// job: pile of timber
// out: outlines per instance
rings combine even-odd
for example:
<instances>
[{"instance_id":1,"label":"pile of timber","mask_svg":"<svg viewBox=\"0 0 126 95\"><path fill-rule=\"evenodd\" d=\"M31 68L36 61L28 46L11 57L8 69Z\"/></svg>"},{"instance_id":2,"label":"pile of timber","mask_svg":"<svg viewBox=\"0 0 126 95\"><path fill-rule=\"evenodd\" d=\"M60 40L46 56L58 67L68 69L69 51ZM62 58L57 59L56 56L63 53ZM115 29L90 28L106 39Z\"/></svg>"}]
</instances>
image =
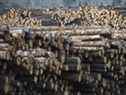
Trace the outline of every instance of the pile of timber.
<instances>
[{"instance_id":1,"label":"pile of timber","mask_svg":"<svg viewBox=\"0 0 126 95\"><path fill-rule=\"evenodd\" d=\"M0 59L10 60L10 52L9 51L11 47L9 43L6 41L7 31L5 30L6 31L0 30ZM6 36L5 37L5 35L6 35Z\"/></svg>"},{"instance_id":2,"label":"pile of timber","mask_svg":"<svg viewBox=\"0 0 126 95\"><path fill-rule=\"evenodd\" d=\"M1 57L0 62L0 72L1 70L0 79L0 83L3 82L3 86L0 86L0 90L2 95L10 94L23 95L42 95L40 94L47 95L125 95L126 85L125 86L126 81L125 76L126 78L126 55L125 48L126 50L125 43L125 30L119 30L119 31L111 29L107 27L95 26L90 27L80 27L77 29L73 29L66 27L62 30L58 27L57 28L53 27L47 28L49 27L44 27L40 29L34 29L30 32L31 34L31 38L27 38L28 34L24 32L30 31L26 29L21 32L22 36L21 35L13 36L13 32L18 34L19 31L12 32L13 29L10 30L11 39L18 38L22 37L20 42L17 43L19 44L24 41L23 48L15 46L17 44L10 44L16 40L7 41L7 43L13 47L14 51L11 55L11 61ZM10 87L9 90L5 89L6 87ZM27 45L29 46L29 41L31 46L27 47ZM1 43L3 39L1 37ZM5 79L5 77L6 81L1 81Z\"/></svg>"}]
</instances>

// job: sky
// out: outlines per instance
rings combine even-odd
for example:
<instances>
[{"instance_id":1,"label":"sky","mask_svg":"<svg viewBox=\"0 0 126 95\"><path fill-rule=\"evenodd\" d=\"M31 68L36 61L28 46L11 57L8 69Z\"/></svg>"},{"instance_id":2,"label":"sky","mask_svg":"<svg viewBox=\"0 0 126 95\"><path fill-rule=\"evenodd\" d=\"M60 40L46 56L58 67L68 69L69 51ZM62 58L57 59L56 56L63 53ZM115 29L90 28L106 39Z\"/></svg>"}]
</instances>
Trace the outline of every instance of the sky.
<instances>
[{"instance_id":1,"label":"sky","mask_svg":"<svg viewBox=\"0 0 126 95\"><path fill-rule=\"evenodd\" d=\"M113 0L5 0L4 1L8 1L8 3L4 3L5 5L13 7L14 6L30 7L36 8L47 7L63 7L66 6L64 7L68 6L66 7L71 6L77 6L81 3L85 3L86 2L92 5L98 5L102 4L107 5L112 5ZM121 0L124 1L126 2L126 0ZM121 3L125 5L126 3L124 4L125 3ZM1 1L3 1L3 0L0 0Z\"/></svg>"}]
</instances>

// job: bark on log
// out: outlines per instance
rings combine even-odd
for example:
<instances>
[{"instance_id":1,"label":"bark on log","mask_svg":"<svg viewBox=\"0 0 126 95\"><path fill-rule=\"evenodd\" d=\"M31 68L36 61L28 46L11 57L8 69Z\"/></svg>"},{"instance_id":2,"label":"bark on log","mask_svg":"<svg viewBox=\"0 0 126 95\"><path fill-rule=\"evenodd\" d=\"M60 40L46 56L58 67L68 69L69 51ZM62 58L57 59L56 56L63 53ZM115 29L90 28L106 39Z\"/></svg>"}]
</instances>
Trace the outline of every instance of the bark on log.
<instances>
[{"instance_id":1,"label":"bark on log","mask_svg":"<svg viewBox=\"0 0 126 95\"><path fill-rule=\"evenodd\" d=\"M77 49L84 50L102 50L104 48L102 47L92 47L94 46L90 47L84 47L80 46L82 47L76 46L74 46L73 49Z\"/></svg>"},{"instance_id":2,"label":"bark on log","mask_svg":"<svg viewBox=\"0 0 126 95\"><path fill-rule=\"evenodd\" d=\"M113 39L126 39L126 32L115 32L117 33L113 33L112 36Z\"/></svg>"},{"instance_id":3,"label":"bark on log","mask_svg":"<svg viewBox=\"0 0 126 95\"><path fill-rule=\"evenodd\" d=\"M72 41L76 41L81 40L79 41L90 40L100 40L101 39L100 35L81 35L83 36L79 35L75 36L74 35L70 37Z\"/></svg>"},{"instance_id":4,"label":"bark on log","mask_svg":"<svg viewBox=\"0 0 126 95\"><path fill-rule=\"evenodd\" d=\"M107 45L107 42L105 41L82 41L84 42L80 41L76 41L76 43L74 40L73 45L74 46L83 47L83 46L88 47L92 46L90 47L102 47L103 45L103 47Z\"/></svg>"}]
</instances>

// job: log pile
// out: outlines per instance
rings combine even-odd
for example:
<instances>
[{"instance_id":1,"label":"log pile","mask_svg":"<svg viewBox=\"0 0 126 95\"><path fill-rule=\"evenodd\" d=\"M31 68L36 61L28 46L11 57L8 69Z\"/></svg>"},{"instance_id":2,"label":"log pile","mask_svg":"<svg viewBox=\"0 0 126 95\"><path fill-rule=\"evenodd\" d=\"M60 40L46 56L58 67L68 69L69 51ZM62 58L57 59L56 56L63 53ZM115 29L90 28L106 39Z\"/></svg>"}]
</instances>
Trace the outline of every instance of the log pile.
<instances>
[{"instance_id":1,"label":"log pile","mask_svg":"<svg viewBox=\"0 0 126 95\"><path fill-rule=\"evenodd\" d=\"M73 10L71 9L59 9L61 8L42 10L36 10L20 9L16 9L12 8L6 13L0 16L0 25L5 24L11 26L26 26L34 28L42 26L42 24L43 22L43 25L47 25L52 26L56 25L57 26L74 26L72 27L85 26L95 25L104 26L111 26L112 28L119 29L124 29L126 25L126 19L125 15L121 15L119 12L118 7L117 9L107 8L100 8L93 6L85 6L81 5L78 9Z\"/></svg>"},{"instance_id":2,"label":"log pile","mask_svg":"<svg viewBox=\"0 0 126 95\"><path fill-rule=\"evenodd\" d=\"M81 26L80 25L84 26L97 25L103 26L108 25L112 27L117 29L117 28L121 29L119 28L126 28L125 25L126 27L126 20L125 16L119 14L119 12L111 8L106 9L104 8L99 8L95 6L96 7L92 6L83 6L82 4L78 10L74 10L70 9L66 10L58 10L53 12L52 14L52 18L56 20L58 21L56 22L59 22L62 27L62 25L65 26L70 25L79 26L77 25Z\"/></svg>"},{"instance_id":3,"label":"log pile","mask_svg":"<svg viewBox=\"0 0 126 95\"><path fill-rule=\"evenodd\" d=\"M19 28L22 32L14 30L18 32L12 32L13 29L7 30L3 29L0 34L1 44L0 43L2 54L0 58L0 83L2 84L0 87L0 93L3 95L9 94L11 95L15 94L20 95L18 94L25 95L32 95L30 94L37 95L41 94L48 95L106 95L125 95L125 86L126 78L125 80L126 73L125 75L126 69L125 64L126 62L125 30L121 31L118 31L110 28L98 26L91 26L91 27L75 29L69 29L65 28L64 32L60 32L54 28L50 29L46 28L36 30L32 29L25 29ZM3 50L6 51L6 55L8 52L10 56L8 57L3 55ZM9 49L4 50L6 45ZM4 35L3 37L2 34L6 35L6 39ZM123 36L122 34L123 31Z\"/></svg>"},{"instance_id":4,"label":"log pile","mask_svg":"<svg viewBox=\"0 0 126 95\"><path fill-rule=\"evenodd\" d=\"M0 26L0 95L125 95L126 85L125 86L126 80L126 63L126 34L125 25L126 19L121 15L119 15L117 11L104 9L99 9L95 7L81 6L78 11L69 10L67 11L59 10L51 11L53 12L48 11L49 15L60 24L61 27L57 26L55 27L51 26L47 27L42 26L37 19L31 18L31 13L26 10L25 11L12 9L6 14L0 16L0 21L1 25L6 24L8 26ZM74 27L68 26L74 24L74 23L82 26Z\"/></svg>"},{"instance_id":5,"label":"log pile","mask_svg":"<svg viewBox=\"0 0 126 95\"><path fill-rule=\"evenodd\" d=\"M37 18L32 18L31 16L31 12L28 10L17 9L11 8L13 9L8 9L10 10L6 13L0 16L0 25L16 26L19 27L17 26L31 27L36 27L41 26L41 20L35 19Z\"/></svg>"}]
</instances>

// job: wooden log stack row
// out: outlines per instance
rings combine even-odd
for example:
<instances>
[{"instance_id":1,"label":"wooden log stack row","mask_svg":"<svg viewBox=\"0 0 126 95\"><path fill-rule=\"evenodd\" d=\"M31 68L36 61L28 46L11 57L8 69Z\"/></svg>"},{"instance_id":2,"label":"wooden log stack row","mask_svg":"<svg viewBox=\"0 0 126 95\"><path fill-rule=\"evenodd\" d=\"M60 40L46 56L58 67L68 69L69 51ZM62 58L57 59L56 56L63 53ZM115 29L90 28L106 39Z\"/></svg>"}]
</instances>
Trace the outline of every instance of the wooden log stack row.
<instances>
[{"instance_id":1,"label":"wooden log stack row","mask_svg":"<svg viewBox=\"0 0 126 95\"><path fill-rule=\"evenodd\" d=\"M11 60L10 62L5 59L1 58L0 62L1 62L0 67L3 72L0 76L2 77L9 77L10 84L8 84L8 78L6 79L5 84L10 86L12 90L4 90L0 85L0 89L3 93L12 94L31 95L42 95L40 94L49 95L125 95L125 90L126 84L125 86L126 78L125 80L126 72L126 67L125 62L126 64L125 39L125 30L120 31L116 31L111 29L97 26L93 26L88 28L71 30L64 32L60 32L55 30L55 32L50 30L47 27L48 33L46 29L35 31L30 32L32 36L28 37L27 31L23 32L23 35L19 37L17 36L17 39L21 38L21 42L18 42L19 45L23 41L24 48L18 47L17 48L17 44L11 44L15 42L12 38L16 37L9 33L11 41L7 41L7 44L9 44L13 51L8 51L11 55ZM6 71L11 70L11 74L6 76ZM3 60L6 60L7 64L4 64ZM1 78L1 82L3 78Z\"/></svg>"}]
</instances>

